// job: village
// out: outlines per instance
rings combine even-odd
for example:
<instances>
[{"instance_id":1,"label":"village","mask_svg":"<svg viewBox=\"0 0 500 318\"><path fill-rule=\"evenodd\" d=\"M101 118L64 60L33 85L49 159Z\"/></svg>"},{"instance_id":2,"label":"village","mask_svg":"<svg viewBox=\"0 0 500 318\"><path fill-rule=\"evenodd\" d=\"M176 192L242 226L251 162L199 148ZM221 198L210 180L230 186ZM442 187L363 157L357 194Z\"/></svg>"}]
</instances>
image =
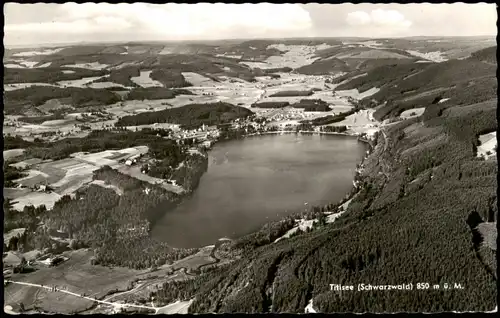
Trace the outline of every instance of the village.
<instances>
[{"instance_id":1,"label":"village","mask_svg":"<svg viewBox=\"0 0 500 318\"><path fill-rule=\"evenodd\" d=\"M96 153L74 153L71 158L47 162L36 159L31 159L10 164L16 168L28 169L29 176L13 181L17 185L15 189L8 189L8 193L18 201L15 205L16 209L22 210L24 206L32 204L36 206L44 203L49 209L53 204L46 201L55 201L65 194L70 194L83 185L92 181L92 172L105 165L109 166L138 179L155 184L160 184L168 190L176 192L183 192L174 180L164 180L147 176L148 159L144 156L149 151L145 145L139 147L117 150L108 150ZM276 109L257 109L254 115L244 119L237 119L231 123L209 126L204 124L198 128L194 129L182 128L177 125L169 124L168 128L158 125L151 125L151 129L168 129L169 134L163 138L175 140L178 144L185 145L188 155L201 155L221 139L221 134L236 131L242 134L260 134L280 131L297 132L334 133L334 132L358 136L364 134L372 136L379 128L373 117L373 110L361 110L339 122L323 126L305 126L302 122L322 116L335 114L337 112L309 112L291 107ZM37 195L29 194L30 191L38 193ZM41 199L46 193L46 199Z\"/></svg>"}]
</instances>

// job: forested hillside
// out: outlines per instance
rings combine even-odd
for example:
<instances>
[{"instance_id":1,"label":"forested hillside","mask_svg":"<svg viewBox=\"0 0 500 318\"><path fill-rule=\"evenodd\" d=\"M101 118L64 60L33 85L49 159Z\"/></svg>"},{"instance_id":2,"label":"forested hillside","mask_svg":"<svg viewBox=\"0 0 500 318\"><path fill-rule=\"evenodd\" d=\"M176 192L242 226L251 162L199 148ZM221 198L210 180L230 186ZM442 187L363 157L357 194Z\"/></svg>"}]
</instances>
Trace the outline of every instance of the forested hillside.
<instances>
[{"instance_id":1,"label":"forested hillside","mask_svg":"<svg viewBox=\"0 0 500 318\"><path fill-rule=\"evenodd\" d=\"M164 99L168 99L175 98L175 96L183 94L186 95L194 95L190 91L183 89L167 89L160 87L151 87L145 88L139 87L131 90L127 95L126 100L147 100Z\"/></svg>"},{"instance_id":2,"label":"forested hillside","mask_svg":"<svg viewBox=\"0 0 500 318\"><path fill-rule=\"evenodd\" d=\"M61 99L66 104L74 107L99 106L112 104L120 101L119 96L105 89L80 88L74 87L68 87L64 88L60 87L42 86L32 86L26 88L4 92L4 111L9 114L20 114L37 106L41 106L46 102L52 99Z\"/></svg>"},{"instance_id":3,"label":"forested hillside","mask_svg":"<svg viewBox=\"0 0 500 318\"><path fill-rule=\"evenodd\" d=\"M40 69L4 68L4 84L19 83L55 83L59 81L74 80L86 77L94 77L106 75L109 71L99 70L93 70L80 68L76 68L70 73L63 73L60 68L47 67Z\"/></svg>"},{"instance_id":4,"label":"forested hillside","mask_svg":"<svg viewBox=\"0 0 500 318\"><path fill-rule=\"evenodd\" d=\"M243 107L235 106L230 103L222 103L191 104L178 108L167 109L161 111L140 113L136 115L125 116L121 118L116 122L115 126L125 126L144 125L156 123L170 123L179 124L185 126L190 126L213 125L227 123L238 118L246 118L254 113Z\"/></svg>"},{"instance_id":5,"label":"forested hillside","mask_svg":"<svg viewBox=\"0 0 500 318\"><path fill-rule=\"evenodd\" d=\"M338 86L335 90L342 90L355 88L362 92L374 87L381 89L371 96L361 101L363 106L376 106L386 102L386 104L378 108L374 115L375 118L380 120L397 116L402 112L409 109L421 107L426 107L426 113L431 112L439 113L443 109L455 105L467 105L486 101L496 97L497 91L496 66L496 47L481 50L472 54L470 58L459 60L452 60L440 63L398 64L381 66L368 71L366 75L355 78Z\"/></svg>"}]
</instances>

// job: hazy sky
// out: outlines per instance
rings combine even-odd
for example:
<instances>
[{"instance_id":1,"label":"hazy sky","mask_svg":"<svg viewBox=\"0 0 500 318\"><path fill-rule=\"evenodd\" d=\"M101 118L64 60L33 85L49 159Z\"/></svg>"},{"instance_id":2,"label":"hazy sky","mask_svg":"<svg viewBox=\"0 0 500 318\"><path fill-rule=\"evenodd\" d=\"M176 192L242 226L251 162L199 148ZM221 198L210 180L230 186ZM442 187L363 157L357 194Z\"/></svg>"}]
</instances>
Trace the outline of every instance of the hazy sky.
<instances>
[{"instance_id":1,"label":"hazy sky","mask_svg":"<svg viewBox=\"0 0 500 318\"><path fill-rule=\"evenodd\" d=\"M4 7L5 25L4 45L77 42L84 41L115 41L204 39L310 37L358 36L363 37L496 35L496 5L483 3L475 4L454 3L450 4L273 4L266 3L256 4L165 4L159 5L143 3L123 4L91 3L77 4L73 3L57 4L28 4L6 3Z\"/></svg>"}]
</instances>

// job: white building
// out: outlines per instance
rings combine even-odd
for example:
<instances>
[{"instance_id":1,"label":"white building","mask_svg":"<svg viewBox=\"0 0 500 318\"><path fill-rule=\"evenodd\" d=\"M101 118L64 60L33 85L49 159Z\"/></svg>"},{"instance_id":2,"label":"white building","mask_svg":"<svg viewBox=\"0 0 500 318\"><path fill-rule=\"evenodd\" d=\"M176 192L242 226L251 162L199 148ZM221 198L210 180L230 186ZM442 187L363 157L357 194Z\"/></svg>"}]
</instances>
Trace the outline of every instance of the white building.
<instances>
[{"instance_id":1,"label":"white building","mask_svg":"<svg viewBox=\"0 0 500 318\"><path fill-rule=\"evenodd\" d=\"M207 141L209 140L205 141L202 143L203 148L204 147L209 148L211 147L211 141Z\"/></svg>"}]
</instances>

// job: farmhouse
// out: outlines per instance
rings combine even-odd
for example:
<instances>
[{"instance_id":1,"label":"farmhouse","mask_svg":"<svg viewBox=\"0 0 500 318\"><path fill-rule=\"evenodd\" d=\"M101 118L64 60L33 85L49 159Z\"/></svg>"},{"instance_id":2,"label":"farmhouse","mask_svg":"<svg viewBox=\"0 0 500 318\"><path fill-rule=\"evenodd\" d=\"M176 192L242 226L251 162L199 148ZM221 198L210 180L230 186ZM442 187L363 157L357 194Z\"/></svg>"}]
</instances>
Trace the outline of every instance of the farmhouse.
<instances>
[{"instance_id":1,"label":"farmhouse","mask_svg":"<svg viewBox=\"0 0 500 318\"><path fill-rule=\"evenodd\" d=\"M176 186L177 184L176 185L176 180L167 180L166 183L169 184Z\"/></svg>"},{"instance_id":2,"label":"farmhouse","mask_svg":"<svg viewBox=\"0 0 500 318\"><path fill-rule=\"evenodd\" d=\"M68 258L60 255L56 255L58 256L50 257L50 256L45 259L41 260L40 259L40 263L45 264L43 265L49 266L51 267L56 266L67 260L68 260Z\"/></svg>"}]
</instances>

